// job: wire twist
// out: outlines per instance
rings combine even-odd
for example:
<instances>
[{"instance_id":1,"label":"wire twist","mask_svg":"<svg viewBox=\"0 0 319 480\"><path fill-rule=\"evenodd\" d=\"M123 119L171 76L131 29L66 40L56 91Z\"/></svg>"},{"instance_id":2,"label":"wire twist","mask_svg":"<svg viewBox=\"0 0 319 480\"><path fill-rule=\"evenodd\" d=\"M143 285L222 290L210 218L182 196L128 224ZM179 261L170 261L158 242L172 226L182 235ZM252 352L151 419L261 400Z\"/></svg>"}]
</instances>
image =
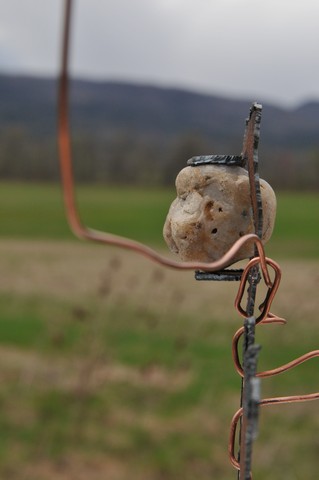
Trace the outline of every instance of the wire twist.
<instances>
[{"instance_id":1,"label":"wire twist","mask_svg":"<svg viewBox=\"0 0 319 480\"><path fill-rule=\"evenodd\" d=\"M195 262L177 262L160 254L154 250L143 244L127 238L95 230L84 225L81 220L76 203L72 164L72 157L68 109L69 98L68 91L68 66L70 27L72 0L65 0L65 10L62 49L62 58L59 82L58 117L58 136L61 177L66 214L71 230L79 238L132 250L163 266L180 270L201 270L207 272L216 272L230 265L241 248L247 244L255 244L255 256L247 265L243 273L235 303L236 308L241 316L246 319L251 316L241 305L247 282L253 269L260 267L267 290L266 298L259 308L260 314L256 320L256 324L286 323L286 321L270 312L270 307L278 289L281 277L281 270L278 264L265 256L264 248L261 240L262 214L256 154L259 135L260 113L256 109L253 121L247 123L247 130L244 145L243 158L251 163L249 170L250 174L250 183L255 185L252 196L252 204L254 215L255 227L257 234L249 234L240 238L220 260L211 263ZM256 373L256 377L262 378L280 374L294 368L302 363L319 356L319 350L314 350L280 367L262 372ZM243 406L234 415L231 423L228 450L231 464L240 472L241 466L234 452L237 426L244 412ZM311 401L319 398L319 392L313 394L268 398L259 401L260 406ZM232 351L235 368L240 377L244 378L244 371L239 358L238 347L239 341L244 333L244 326L234 334L232 345ZM273 269L274 277L272 281L269 268Z\"/></svg>"},{"instance_id":2,"label":"wire twist","mask_svg":"<svg viewBox=\"0 0 319 480\"><path fill-rule=\"evenodd\" d=\"M264 325L269 324L287 324L286 320L271 313L270 308L273 300L278 289L281 277L281 270L279 265L271 259L264 257L266 264L272 267L275 273L274 279L271 283L271 285L267 285L268 289L264 302L259 306L260 314L256 321L256 324ZM256 378L264 378L274 376L288 371L314 358L319 357L319 350L313 350L279 367L272 369L256 373ZM309 394L267 398L259 401L259 407L269 406L277 404L283 404L305 402L319 399L319 392ZM240 407L234 415L231 422L228 448L229 458L231 463L236 470L240 471L240 463L235 454L235 442L238 423L243 415L243 407ZM240 305L243 295L250 270L257 265L262 263L262 259L258 257L254 257L247 265L242 276L239 288L235 302L235 308L242 317L247 318L247 314ZM239 341L244 334L245 328L241 327L236 332L233 337L232 346L232 354L235 368L240 377L244 378L244 370L239 357ZM252 479L252 472L249 477Z\"/></svg>"}]
</instances>

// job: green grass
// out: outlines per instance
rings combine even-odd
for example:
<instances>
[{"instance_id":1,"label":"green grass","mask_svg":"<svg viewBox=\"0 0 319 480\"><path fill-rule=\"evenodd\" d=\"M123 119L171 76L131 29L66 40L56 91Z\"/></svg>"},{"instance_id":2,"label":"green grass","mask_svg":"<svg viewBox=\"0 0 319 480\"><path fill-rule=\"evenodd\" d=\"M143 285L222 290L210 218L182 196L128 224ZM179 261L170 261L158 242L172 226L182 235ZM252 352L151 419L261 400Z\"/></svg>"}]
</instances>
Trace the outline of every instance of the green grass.
<instances>
[{"instance_id":1,"label":"green grass","mask_svg":"<svg viewBox=\"0 0 319 480\"><path fill-rule=\"evenodd\" d=\"M120 188L97 185L99 186L80 186L77 191L78 197L78 203L83 221L91 227L108 231L142 241L159 245L162 241L162 230L168 208L174 196L174 191L156 189ZM1 183L0 188L0 214L2 221L1 236L19 238L49 238L60 239L73 238L66 223L60 187L53 184L23 184Z\"/></svg>"},{"instance_id":2,"label":"green grass","mask_svg":"<svg viewBox=\"0 0 319 480\"><path fill-rule=\"evenodd\" d=\"M43 325L39 318L35 318L33 315L29 316L22 312L17 316L12 316L12 317L2 314L0 325L0 333L1 343L9 345L13 345L20 348L34 346L37 342L43 330Z\"/></svg>"},{"instance_id":3,"label":"green grass","mask_svg":"<svg viewBox=\"0 0 319 480\"><path fill-rule=\"evenodd\" d=\"M289 258L299 257L300 258L306 258L319 257L319 193L280 193L277 196L278 207L277 211L276 222L273 236L269 243L269 249L270 255Z\"/></svg>"},{"instance_id":4,"label":"green grass","mask_svg":"<svg viewBox=\"0 0 319 480\"><path fill-rule=\"evenodd\" d=\"M226 320L215 317L213 304L209 316L199 311L195 322L193 315L181 314L175 305L164 318L161 307L152 310L132 304L129 298L119 303L109 302L99 305L87 296L85 317L78 314L78 300L67 300L34 295L9 295L0 295L0 344L2 384L0 388L0 452L2 476L20 480L22 470L32 471L26 479L38 478L35 470L37 463L46 462L52 471L69 458L83 458L93 467L96 456L112 458L114 462L124 463L123 480L129 474L132 479L149 478L173 480L199 478L207 480L218 473L219 480L231 478L234 473L228 464L226 450L229 421L238 404L240 381L233 368L230 349L231 334L238 326L238 319ZM319 426L316 406L270 408L262 413L260 437L256 443L255 470L260 480L290 478L293 473L299 480L307 471L307 480L316 480L317 453L313 441ZM262 342L262 366L279 365L303 353L314 344L314 330L295 323L289 330L299 337L302 330L303 343L285 341L285 327L266 327L261 328L258 340ZM263 381L263 396L290 394L317 390L314 362L276 379ZM96 383L94 375L101 375L105 368L115 374ZM21 352L9 362L3 348ZM70 460L65 467L71 478L75 467ZM108 470L107 461L105 467L97 479L106 478ZM285 450L278 456L282 443L285 438ZM271 468L264 456L270 458ZM155 380L163 374L164 380ZM15 452L21 452L16 459Z\"/></svg>"},{"instance_id":5,"label":"green grass","mask_svg":"<svg viewBox=\"0 0 319 480\"><path fill-rule=\"evenodd\" d=\"M163 247L162 230L169 206L175 195L174 189L110 187L97 185L93 186L79 186L78 191L78 201L83 221L91 227L129 237L159 247ZM1 236L9 238L32 238L73 239L65 219L61 192L59 186L51 184L29 184L1 183L0 188L0 198ZM282 257L305 257L310 258L319 256L319 193L279 193L277 217L275 231L267 249L271 255Z\"/></svg>"},{"instance_id":6,"label":"green grass","mask_svg":"<svg viewBox=\"0 0 319 480\"><path fill-rule=\"evenodd\" d=\"M304 239L315 240L319 241L319 194L311 193L279 193L277 197L278 205L275 233L276 237L288 240L291 238L303 240Z\"/></svg>"},{"instance_id":7,"label":"green grass","mask_svg":"<svg viewBox=\"0 0 319 480\"><path fill-rule=\"evenodd\" d=\"M194 282L192 275L161 270L135 255L81 244L71 234L64 218L60 190L56 185L18 184L2 183L0 187L0 205L2 248L2 274L0 287L0 477L15 480L64 480L68 478L155 480L228 479L237 477L227 459L228 424L239 403L240 383L231 359L231 337L242 322L232 310L232 285L221 286L229 295L220 299L220 285ZM276 229L267 250L268 256L293 258L283 263L295 280L285 278L275 301L274 312L287 317L289 325L259 327L257 341L261 344L260 369L273 368L318 347L317 268L319 229L319 194L279 193ZM315 403L268 408L261 413L260 434L254 449L254 477L263 480L317 480L319 407ZM162 225L174 192L167 190L112 189L101 186L80 186L79 199L84 220L91 226L127 236L161 247ZM286 374L262 381L262 397L318 391L317 358Z\"/></svg>"}]
</instances>

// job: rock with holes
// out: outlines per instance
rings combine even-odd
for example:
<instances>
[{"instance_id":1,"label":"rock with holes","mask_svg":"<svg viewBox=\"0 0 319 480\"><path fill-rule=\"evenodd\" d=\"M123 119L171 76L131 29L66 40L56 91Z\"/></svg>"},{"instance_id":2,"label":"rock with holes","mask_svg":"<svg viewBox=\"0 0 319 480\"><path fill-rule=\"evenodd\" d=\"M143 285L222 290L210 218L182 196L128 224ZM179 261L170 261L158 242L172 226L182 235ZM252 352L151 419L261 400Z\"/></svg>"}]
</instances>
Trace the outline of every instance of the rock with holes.
<instances>
[{"instance_id":1,"label":"rock with holes","mask_svg":"<svg viewBox=\"0 0 319 480\"><path fill-rule=\"evenodd\" d=\"M170 250L178 255L183 261L193 261L212 262L222 257L240 236L250 233L254 233L253 213L251 204L248 172L241 167L212 165L188 166L179 173L176 180L177 198L173 201L166 219L163 232L165 240ZM262 239L263 243L267 242L273 232L276 210L276 198L273 190L267 182L260 180L263 209L263 232ZM233 262L253 256L253 244L244 246L238 253Z\"/></svg>"}]
</instances>

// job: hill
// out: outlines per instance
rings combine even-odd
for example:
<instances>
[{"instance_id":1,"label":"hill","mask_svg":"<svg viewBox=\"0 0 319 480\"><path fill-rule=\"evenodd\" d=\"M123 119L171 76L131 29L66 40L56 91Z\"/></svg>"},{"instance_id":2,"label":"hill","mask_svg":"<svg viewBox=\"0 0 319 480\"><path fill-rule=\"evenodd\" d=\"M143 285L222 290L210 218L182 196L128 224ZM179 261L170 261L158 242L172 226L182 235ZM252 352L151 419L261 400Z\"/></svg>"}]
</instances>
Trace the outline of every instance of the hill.
<instances>
[{"instance_id":1,"label":"hill","mask_svg":"<svg viewBox=\"0 0 319 480\"><path fill-rule=\"evenodd\" d=\"M231 142L238 136L242 136L243 120L247 115L250 103L256 99L240 100L202 94L174 88L164 88L119 82L101 82L73 80L71 86L72 110L76 128L97 131L120 129L126 128L159 135L175 135L184 132L194 131L213 138L218 137ZM1 75L0 80L0 126L25 124L35 133L50 132L55 124L55 117L57 86L55 79L38 78L19 76ZM262 130L264 143L277 146L300 147L318 144L319 120L319 102L310 102L292 110L285 109L264 103Z\"/></svg>"},{"instance_id":2,"label":"hill","mask_svg":"<svg viewBox=\"0 0 319 480\"><path fill-rule=\"evenodd\" d=\"M252 101L261 99L240 100L202 94L174 88L167 88L110 81L104 82L87 81L75 79L71 85L71 108L74 137L92 137L104 141L124 132L144 141L165 145L177 138L190 135L200 138L201 142L214 150L199 153L240 153L245 119ZM2 75L0 79L0 125L2 132L14 128L19 128L34 137L44 137L54 139L56 128L56 108L57 86L55 79ZM299 155L309 160L311 155L319 149L319 102L311 102L290 110L263 103L261 150L268 158L272 151L275 156L284 154L287 162Z\"/></svg>"}]
</instances>

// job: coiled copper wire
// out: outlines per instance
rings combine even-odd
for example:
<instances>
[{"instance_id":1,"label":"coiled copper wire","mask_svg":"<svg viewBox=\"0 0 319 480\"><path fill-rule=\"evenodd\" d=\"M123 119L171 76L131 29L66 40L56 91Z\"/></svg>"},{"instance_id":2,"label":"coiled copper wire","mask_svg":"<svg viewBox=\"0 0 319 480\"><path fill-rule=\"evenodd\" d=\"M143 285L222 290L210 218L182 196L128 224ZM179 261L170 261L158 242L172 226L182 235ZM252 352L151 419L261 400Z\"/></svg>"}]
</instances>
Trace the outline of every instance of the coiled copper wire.
<instances>
[{"instance_id":1,"label":"coiled copper wire","mask_svg":"<svg viewBox=\"0 0 319 480\"><path fill-rule=\"evenodd\" d=\"M272 260L265 258L266 263L272 267L275 272L275 277L271 286L268 285L268 290L265 301L259 307L261 314L257 317L256 324L262 325L275 323L280 324L285 324L286 320L270 313L270 307L279 286L281 275L281 270L278 264ZM256 377L263 378L274 376L288 371L314 358L319 357L319 350L314 350L303 355L279 367L261 372L256 372ZM268 398L260 400L259 405L263 407L278 404L284 404L310 401L319 399L319 392L309 394ZM231 423L228 450L230 462L240 472L240 463L235 455L235 444L237 425L243 414L242 406L234 415ZM235 302L235 306L238 312L242 317L246 318L248 316L240 305L250 269L254 267L261 260L257 257L250 261L244 270ZM235 368L240 377L244 378L244 370L239 358L239 341L244 333L245 328L241 327L235 332L232 343L232 352ZM252 480L252 475L250 472L250 477Z\"/></svg>"},{"instance_id":2,"label":"coiled copper wire","mask_svg":"<svg viewBox=\"0 0 319 480\"><path fill-rule=\"evenodd\" d=\"M315 393L303 395L289 396L277 397L262 399L259 404L261 407L273 405L278 404L288 404L297 403L315 400L319 399L319 392ZM238 423L243 414L243 408L240 408L234 415L231 423L229 440L228 447L229 458L231 463L236 470L240 470L240 465L239 461L235 458L235 445L236 431ZM251 476L252 479L252 473Z\"/></svg>"},{"instance_id":3,"label":"coiled copper wire","mask_svg":"<svg viewBox=\"0 0 319 480\"><path fill-rule=\"evenodd\" d=\"M82 224L76 203L73 175L68 108L68 68L70 25L72 0L65 0L65 9L60 77L59 79L58 120L58 135L61 176L64 200L67 218L71 229L78 238L90 240L104 244L116 246L134 251L163 266L181 270L192 270L217 271L231 264L235 256L242 247L248 243L255 245L257 256L249 262L243 273L235 303L236 308L241 316L246 317L247 315L241 304L250 269L259 264L268 290L264 301L260 306L261 313L257 318L256 323L263 324L277 323L284 324L285 320L270 313L270 307L279 286L281 275L281 271L279 265L271 259L265 257L264 247L259 237L253 233L241 237L221 259L213 263L191 262L177 262L160 254L154 250L143 244L127 238L94 230ZM268 377L285 372L311 359L319 356L319 350L314 350L278 368L257 373L256 377ZM260 406L301 402L319 399L319 393L312 394L269 398L260 401ZM231 464L240 471L240 464L234 455L237 424L244 413L241 407L235 414L231 423L228 451ZM239 375L243 377L243 369L239 359L238 346L239 341L244 332L244 328L242 327L233 335L232 350L235 367ZM273 282L267 267L271 267L275 274ZM258 208L253 201L254 211ZM251 144L247 147L252 148Z\"/></svg>"}]
</instances>

